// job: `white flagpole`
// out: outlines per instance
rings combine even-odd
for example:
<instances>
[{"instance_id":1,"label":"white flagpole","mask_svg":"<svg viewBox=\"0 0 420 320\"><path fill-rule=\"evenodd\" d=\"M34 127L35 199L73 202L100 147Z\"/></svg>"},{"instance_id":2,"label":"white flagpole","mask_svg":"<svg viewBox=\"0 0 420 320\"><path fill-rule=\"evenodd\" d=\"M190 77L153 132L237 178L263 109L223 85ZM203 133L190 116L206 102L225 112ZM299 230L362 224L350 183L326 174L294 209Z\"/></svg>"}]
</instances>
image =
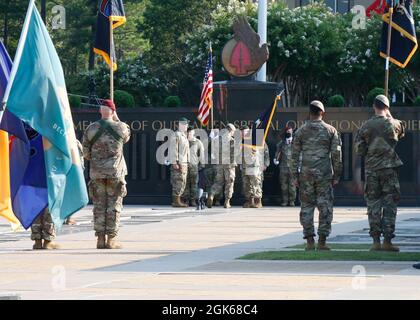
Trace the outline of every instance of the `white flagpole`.
<instances>
[{"instance_id":1,"label":"white flagpole","mask_svg":"<svg viewBox=\"0 0 420 320\"><path fill-rule=\"evenodd\" d=\"M29 25L30 20L33 9L37 10L36 7L34 9L35 0L30 0L29 6L27 12L22 31L18 45L10 76L6 90L3 99L2 104L6 107L5 105L7 102L13 82L17 72L21 58L28 31ZM1 117L0 120L1 122Z\"/></svg>"},{"instance_id":2,"label":"white flagpole","mask_svg":"<svg viewBox=\"0 0 420 320\"><path fill-rule=\"evenodd\" d=\"M260 36L260 44L268 43L267 42L267 0L259 0L258 3L258 33ZM266 63L264 63L257 75L257 80L266 82Z\"/></svg>"}]
</instances>

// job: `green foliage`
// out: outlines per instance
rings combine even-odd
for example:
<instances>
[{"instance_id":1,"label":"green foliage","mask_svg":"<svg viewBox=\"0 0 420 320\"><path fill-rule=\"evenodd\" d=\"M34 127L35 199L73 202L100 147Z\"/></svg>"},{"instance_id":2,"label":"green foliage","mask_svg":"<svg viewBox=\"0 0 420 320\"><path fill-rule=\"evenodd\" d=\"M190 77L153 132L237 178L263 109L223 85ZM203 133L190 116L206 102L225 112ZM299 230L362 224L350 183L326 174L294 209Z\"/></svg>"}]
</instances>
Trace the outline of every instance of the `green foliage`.
<instances>
[{"instance_id":1,"label":"green foliage","mask_svg":"<svg viewBox=\"0 0 420 320\"><path fill-rule=\"evenodd\" d=\"M382 88L376 87L368 92L366 99L366 106L368 107L372 107L373 105L374 100L377 95L385 94L384 93L384 89Z\"/></svg>"},{"instance_id":2,"label":"green foliage","mask_svg":"<svg viewBox=\"0 0 420 320\"><path fill-rule=\"evenodd\" d=\"M80 108L81 104L81 98L79 96L69 95L69 101L70 107L75 108Z\"/></svg>"},{"instance_id":3,"label":"green foliage","mask_svg":"<svg viewBox=\"0 0 420 320\"><path fill-rule=\"evenodd\" d=\"M114 91L114 101L117 107L122 108L131 108L135 107L135 101L133 95L123 90L118 90Z\"/></svg>"},{"instance_id":4,"label":"green foliage","mask_svg":"<svg viewBox=\"0 0 420 320\"><path fill-rule=\"evenodd\" d=\"M334 95L330 97L329 97L327 101L327 106L330 107L343 107L345 103L344 97L341 95Z\"/></svg>"},{"instance_id":5,"label":"green foliage","mask_svg":"<svg viewBox=\"0 0 420 320\"><path fill-rule=\"evenodd\" d=\"M416 107L420 107L420 96L417 96L412 105Z\"/></svg>"},{"instance_id":6,"label":"green foliage","mask_svg":"<svg viewBox=\"0 0 420 320\"><path fill-rule=\"evenodd\" d=\"M177 107L181 106L181 101L179 97L177 96L168 96L164 101L164 106L167 107Z\"/></svg>"}]
</instances>

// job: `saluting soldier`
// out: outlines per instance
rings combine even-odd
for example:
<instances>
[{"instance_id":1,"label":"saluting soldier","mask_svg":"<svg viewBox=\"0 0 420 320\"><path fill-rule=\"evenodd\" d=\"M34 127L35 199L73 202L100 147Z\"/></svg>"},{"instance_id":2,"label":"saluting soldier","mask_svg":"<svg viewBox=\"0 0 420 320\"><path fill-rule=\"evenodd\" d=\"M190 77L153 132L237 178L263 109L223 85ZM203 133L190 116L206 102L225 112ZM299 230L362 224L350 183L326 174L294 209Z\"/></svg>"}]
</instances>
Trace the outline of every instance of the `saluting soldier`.
<instances>
[{"instance_id":1,"label":"saluting soldier","mask_svg":"<svg viewBox=\"0 0 420 320\"><path fill-rule=\"evenodd\" d=\"M365 197L368 209L368 216L370 227L370 235L373 239L373 244L371 250L399 251L399 248L393 245L391 241L395 236L395 224L397 212L397 207L400 197L400 188L398 176L398 168L403 165L395 150L395 148L399 140L404 137L405 131L404 126L400 120L394 119L389 111L390 105L388 98L383 95L378 95L374 101L373 108L376 114L364 124L359 130L356 137L355 145L356 153L365 157ZM385 237L382 246L380 241L381 234Z\"/></svg>"},{"instance_id":2,"label":"saluting soldier","mask_svg":"<svg viewBox=\"0 0 420 320\"><path fill-rule=\"evenodd\" d=\"M182 197L188 202L190 206L197 206L198 195L199 171L204 168L205 157L204 152L204 146L202 142L195 136L195 131L193 127L189 126L187 131L187 135L189 143L190 151L190 160L188 164L188 171L187 176L186 187L184 193Z\"/></svg>"},{"instance_id":3,"label":"saluting soldier","mask_svg":"<svg viewBox=\"0 0 420 320\"><path fill-rule=\"evenodd\" d=\"M83 137L83 152L85 159L90 162L90 181L88 185L89 193L93 204L94 222L94 228L97 239L97 249L120 249L122 246L117 240L119 229L120 216L123 206L122 202L127 193L125 176L127 175L127 168L123 153L123 145L129 141L130 135L130 131L129 126L125 123L120 121L117 115L115 104L110 100L104 100L100 106L101 120L95 122L88 126Z\"/></svg>"},{"instance_id":4,"label":"saluting soldier","mask_svg":"<svg viewBox=\"0 0 420 320\"><path fill-rule=\"evenodd\" d=\"M189 142L187 136L188 123L189 123L188 119L181 117L178 122L178 130L171 136L169 152L171 165L172 202L172 207L188 207L188 205L181 201L181 197L186 187L188 170L188 164L190 160L190 153Z\"/></svg>"},{"instance_id":5,"label":"saluting soldier","mask_svg":"<svg viewBox=\"0 0 420 320\"><path fill-rule=\"evenodd\" d=\"M281 140L277 143L276 150L275 160L278 165L279 163L279 179L281 190L281 197L282 199L281 206L294 206L296 197L296 187L292 182L290 170L292 150L293 134L293 129L287 126Z\"/></svg>"},{"instance_id":6,"label":"saluting soldier","mask_svg":"<svg viewBox=\"0 0 420 320\"><path fill-rule=\"evenodd\" d=\"M227 130L219 138L219 163L216 167L217 169L215 180L210 192L207 202L207 207L212 208L214 197L217 194L224 192L225 197L224 208L230 208L231 206L230 201L232 197L234 189L235 178L236 158L234 146L234 140L233 136L236 130L235 126L230 123L227 126Z\"/></svg>"},{"instance_id":7,"label":"saluting soldier","mask_svg":"<svg viewBox=\"0 0 420 320\"><path fill-rule=\"evenodd\" d=\"M341 140L339 134L335 128L327 124L322 120L325 113L324 105L319 101L315 100L310 103L310 120L297 130L292 147L291 170L292 179L295 185L300 188L300 198L301 202L300 221L303 227L304 238L307 242L306 250L315 250L314 211L317 206L319 213L319 219L318 236L319 234L318 250L330 250L326 245L326 239L329 235L331 231L331 225L333 217L333 186L338 184L342 171L342 161ZM301 154L302 162L301 170L299 173L299 160Z\"/></svg>"}]
</instances>

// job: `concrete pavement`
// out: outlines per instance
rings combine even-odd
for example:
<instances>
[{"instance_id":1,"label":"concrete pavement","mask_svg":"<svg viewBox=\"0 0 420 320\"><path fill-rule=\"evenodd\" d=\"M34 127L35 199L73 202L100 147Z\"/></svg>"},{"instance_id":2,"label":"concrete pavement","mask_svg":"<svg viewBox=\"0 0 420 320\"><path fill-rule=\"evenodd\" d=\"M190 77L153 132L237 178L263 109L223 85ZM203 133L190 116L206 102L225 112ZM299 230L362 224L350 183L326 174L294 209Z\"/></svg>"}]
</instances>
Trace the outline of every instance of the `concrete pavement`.
<instances>
[{"instance_id":1,"label":"concrete pavement","mask_svg":"<svg viewBox=\"0 0 420 320\"><path fill-rule=\"evenodd\" d=\"M298 216L299 208L268 207L259 210L234 208L228 210L218 207L199 213L192 209L184 210L161 206L152 207L126 206L122 216L121 239L124 245L123 250L96 250L94 234L92 230L90 208L83 210L75 216L78 226L65 226L58 240L64 249L56 251L32 251L28 232L11 234L5 224L0 225L0 296L18 295L23 299L367 299L420 299L420 271L411 268L411 262L258 261L245 261L235 259L247 253L283 248L303 242ZM366 208L336 208L331 238L340 241L356 238L359 244L370 240L366 236L367 221ZM397 226L398 241L410 243L411 249L420 246L416 229L420 224L420 208L405 208L400 210Z\"/></svg>"}]
</instances>

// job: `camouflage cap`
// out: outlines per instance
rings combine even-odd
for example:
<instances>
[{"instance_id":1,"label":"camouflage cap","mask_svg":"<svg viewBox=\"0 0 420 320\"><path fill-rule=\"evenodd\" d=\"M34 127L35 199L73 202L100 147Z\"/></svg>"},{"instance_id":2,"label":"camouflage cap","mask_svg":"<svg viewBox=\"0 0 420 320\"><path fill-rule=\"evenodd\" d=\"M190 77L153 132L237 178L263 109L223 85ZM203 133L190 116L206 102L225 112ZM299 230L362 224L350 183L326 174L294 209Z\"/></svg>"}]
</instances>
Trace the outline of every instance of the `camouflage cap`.
<instances>
[{"instance_id":1,"label":"camouflage cap","mask_svg":"<svg viewBox=\"0 0 420 320\"><path fill-rule=\"evenodd\" d=\"M374 101L377 102L378 102L384 105L389 108L390 107L390 103L388 98L384 95L381 94L381 95L376 96Z\"/></svg>"},{"instance_id":2,"label":"camouflage cap","mask_svg":"<svg viewBox=\"0 0 420 320\"><path fill-rule=\"evenodd\" d=\"M187 131L191 131L195 129L194 128L192 125L189 125L187 129Z\"/></svg>"},{"instance_id":3,"label":"camouflage cap","mask_svg":"<svg viewBox=\"0 0 420 320\"><path fill-rule=\"evenodd\" d=\"M236 131L236 127L231 123L230 122L227 126L228 129L234 132Z\"/></svg>"},{"instance_id":4,"label":"camouflage cap","mask_svg":"<svg viewBox=\"0 0 420 320\"><path fill-rule=\"evenodd\" d=\"M323 112L325 112L325 108L322 102L317 100L313 100L310 104L310 106L312 106L319 109Z\"/></svg>"},{"instance_id":5,"label":"camouflage cap","mask_svg":"<svg viewBox=\"0 0 420 320\"><path fill-rule=\"evenodd\" d=\"M183 117L182 117L177 121L180 123L182 123L189 124L189 120L187 118Z\"/></svg>"},{"instance_id":6,"label":"camouflage cap","mask_svg":"<svg viewBox=\"0 0 420 320\"><path fill-rule=\"evenodd\" d=\"M242 125L240 128L240 130L244 130L249 129L251 128L249 126L245 124L246 125Z\"/></svg>"}]
</instances>

